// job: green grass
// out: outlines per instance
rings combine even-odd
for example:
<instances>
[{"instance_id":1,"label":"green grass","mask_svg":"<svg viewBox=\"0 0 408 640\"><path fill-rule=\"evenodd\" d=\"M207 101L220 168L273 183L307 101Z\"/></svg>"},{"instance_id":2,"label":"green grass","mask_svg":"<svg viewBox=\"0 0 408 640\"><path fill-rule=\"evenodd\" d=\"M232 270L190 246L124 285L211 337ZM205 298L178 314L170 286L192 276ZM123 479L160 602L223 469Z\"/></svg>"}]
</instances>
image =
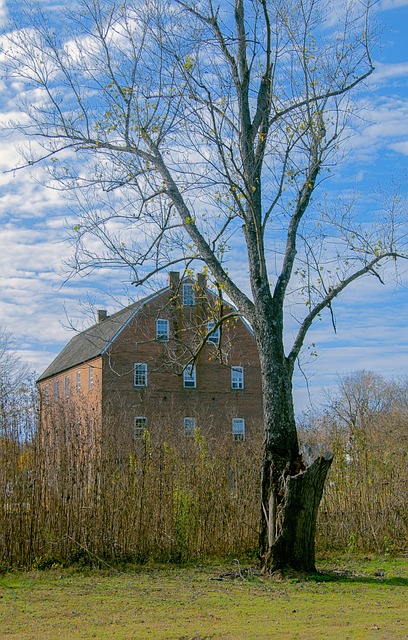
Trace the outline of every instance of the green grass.
<instances>
[{"instance_id":1,"label":"green grass","mask_svg":"<svg viewBox=\"0 0 408 640\"><path fill-rule=\"evenodd\" d=\"M284 579L265 579L254 571L241 569L235 562L228 566L204 566L190 568L152 567L130 568L122 572L90 570L57 569L0 575L0 639L71 640L82 638L137 640L255 640L360 639L393 640L408 638L408 569L406 561L387 557L358 559L342 556L319 557L318 568L322 572L303 581L295 577Z\"/></svg>"}]
</instances>

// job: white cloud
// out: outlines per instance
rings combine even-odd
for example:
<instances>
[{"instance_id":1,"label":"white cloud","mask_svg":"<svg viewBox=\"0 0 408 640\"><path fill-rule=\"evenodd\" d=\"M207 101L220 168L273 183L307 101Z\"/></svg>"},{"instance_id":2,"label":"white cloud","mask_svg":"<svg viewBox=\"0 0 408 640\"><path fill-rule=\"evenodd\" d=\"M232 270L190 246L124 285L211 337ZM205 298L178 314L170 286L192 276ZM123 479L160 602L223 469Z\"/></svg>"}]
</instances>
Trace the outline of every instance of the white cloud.
<instances>
[{"instance_id":1,"label":"white cloud","mask_svg":"<svg viewBox=\"0 0 408 640\"><path fill-rule=\"evenodd\" d=\"M392 149L398 153L403 155L408 156L408 140L405 140L405 141L393 143L389 145L391 149Z\"/></svg>"},{"instance_id":2,"label":"white cloud","mask_svg":"<svg viewBox=\"0 0 408 640\"><path fill-rule=\"evenodd\" d=\"M408 328L405 321L408 316L408 300L404 291L392 293L392 287L388 287L380 297L381 286L374 301L366 291L365 282L360 284L360 301L357 295L350 296L346 295L335 308L337 324L337 334L334 333L328 317L314 325L308 337L310 343L315 342L318 355L316 359L303 366L303 370L307 377L312 400L316 405L324 401L324 389L336 388L339 377L353 371L362 369L371 370L388 377L407 374L408 348ZM297 412L306 409L310 401L303 376L298 371L295 377L295 404Z\"/></svg>"},{"instance_id":3,"label":"white cloud","mask_svg":"<svg viewBox=\"0 0 408 640\"><path fill-rule=\"evenodd\" d=\"M380 1L377 6L377 10L382 11L393 9L397 9L403 7L408 6L408 0L380 0Z\"/></svg>"},{"instance_id":4,"label":"white cloud","mask_svg":"<svg viewBox=\"0 0 408 640\"><path fill-rule=\"evenodd\" d=\"M377 62L375 65L375 70L370 78L370 82L380 84L380 83L389 82L389 80L396 78L404 78L406 81L408 78L408 62L403 62L384 64L386 63Z\"/></svg>"},{"instance_id":5,"label":"white cloud","mask_svg":"<svg viewBox=\"0 0 408 640\"><path fill-rule=\"evenodd\" d=\"M361 103L354 124L354 131L344 146L346 153L351 152L352 156L348 156L348 167L352 162L355 175L359 174L361 179L361 169L366 178L370 173L380 168L376 163L382 159L383 164L385 154L391 153L405 154L405 139L408 139L408 97L386 97L377 95L371 103ZM388 157L386 169L398 170L402 167L397 165L393 166Z\"/></svg>"},{"instance_id":6,"label":"white cloud","mask_svg":"<svg viewBox=\"0 0 408 640\"><path fill-rule=\"evenodd\" d=\"M4 26L6 22L7 17L7 13L6 0L0 0L0 28Z\"/></svg>"}]
</instances>

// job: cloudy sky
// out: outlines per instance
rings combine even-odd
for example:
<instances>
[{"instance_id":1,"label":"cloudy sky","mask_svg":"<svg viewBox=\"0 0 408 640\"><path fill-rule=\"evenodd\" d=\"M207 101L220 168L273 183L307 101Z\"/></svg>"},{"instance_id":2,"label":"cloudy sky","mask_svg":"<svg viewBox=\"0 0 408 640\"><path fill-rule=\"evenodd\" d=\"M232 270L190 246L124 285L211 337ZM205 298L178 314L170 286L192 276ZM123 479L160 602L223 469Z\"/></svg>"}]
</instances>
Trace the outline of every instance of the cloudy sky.
<instances>
[{"instance_id":1,"label":"cloudy sky","mask_svg":"<svg viewBox=\"0 0 408 640\"><path fill-rule=\"evenodd\" d=\"M105 270L95 271L87 277L67 281L65 263L71 252L67 237L67 227L76 222L59 192L43 188L29 171L12 171L20 159L13 140L5 136L0 139L0 324L14 336L18 353L40 374L72 335L72 327L83 328L92 322L92 308L105 308L112 312L139 295L128 285L126 273ZM388 376L408 374L408 275L406 266L402 264L398 273L391 271L385 286L373 278L351 287L335 304L337 334L333 332L328 317L318 322L311 333L310 342L316 343L317 357L309 359L306 353L295 379L295 400L298 411L306 408L309 401L320 403L323 389L333 386L339 375L358 369L370 369ZM357 189L366 194L366 199L360 206L372 207L376 194L399 187L403 196L407 194L408 136L408 0L384 0L377 5L376 15L381 31L381 48L376 49L375 62L376 70L370 80L359 131L352 141L346 164L336 168L333 186L337 191ZM16 86L0 78L1 120L6 121L14 115ZM6 0L0 0L0 22L6 30L9 7Z\"/></svg>"}]
</instances>

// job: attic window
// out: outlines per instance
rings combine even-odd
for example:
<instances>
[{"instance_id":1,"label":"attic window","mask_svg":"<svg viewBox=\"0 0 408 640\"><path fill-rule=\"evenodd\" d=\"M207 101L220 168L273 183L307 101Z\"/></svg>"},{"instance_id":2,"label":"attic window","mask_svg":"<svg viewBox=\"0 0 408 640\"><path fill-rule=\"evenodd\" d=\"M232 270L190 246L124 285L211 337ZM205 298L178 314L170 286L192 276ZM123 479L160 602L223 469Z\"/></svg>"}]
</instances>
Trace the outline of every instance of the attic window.
<instances>
[{"instance_id":1,"label":"attic window","mask_svg":"<svg viewBox=\"0 0 408 640\"><path fill-rule=\"evenodd\" d=\"M193 306L195 303L195 294L192 283L184 283L182 288L183 300L183 305L186 306Z\"/></svg>"}]
</instances>

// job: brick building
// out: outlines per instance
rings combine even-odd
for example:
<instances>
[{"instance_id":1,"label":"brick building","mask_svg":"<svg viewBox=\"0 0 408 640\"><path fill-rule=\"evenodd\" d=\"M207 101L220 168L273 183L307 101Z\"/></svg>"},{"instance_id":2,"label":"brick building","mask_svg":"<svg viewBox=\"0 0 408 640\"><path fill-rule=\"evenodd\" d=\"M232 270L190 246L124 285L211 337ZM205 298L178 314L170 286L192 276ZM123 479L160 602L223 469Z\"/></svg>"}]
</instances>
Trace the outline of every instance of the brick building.
<instances>
[{"instance_id":1,"label":"brick building","mask_svg":"<svg viewBox=\"0 0 408 640\"><path fill-rule=\"evenodd\" d=\"M262 409L259 361L254 337L246 321L234 313L234 309L207 288L204 276L200 273L196 280L180 277L177 272L170 272L168 286L110 316L104 311L98 311L98 322L73 338L38 379L41 402L40 431L44 444L51 449L58 448L58 443L67 445L76 441L78 453L107 447L125 452L143 438L145 433L171 432L177 437L187 437L195 432L196 426L208 438L242 441L255 438L261 433Z\"/></svg>"}]
</instances>

